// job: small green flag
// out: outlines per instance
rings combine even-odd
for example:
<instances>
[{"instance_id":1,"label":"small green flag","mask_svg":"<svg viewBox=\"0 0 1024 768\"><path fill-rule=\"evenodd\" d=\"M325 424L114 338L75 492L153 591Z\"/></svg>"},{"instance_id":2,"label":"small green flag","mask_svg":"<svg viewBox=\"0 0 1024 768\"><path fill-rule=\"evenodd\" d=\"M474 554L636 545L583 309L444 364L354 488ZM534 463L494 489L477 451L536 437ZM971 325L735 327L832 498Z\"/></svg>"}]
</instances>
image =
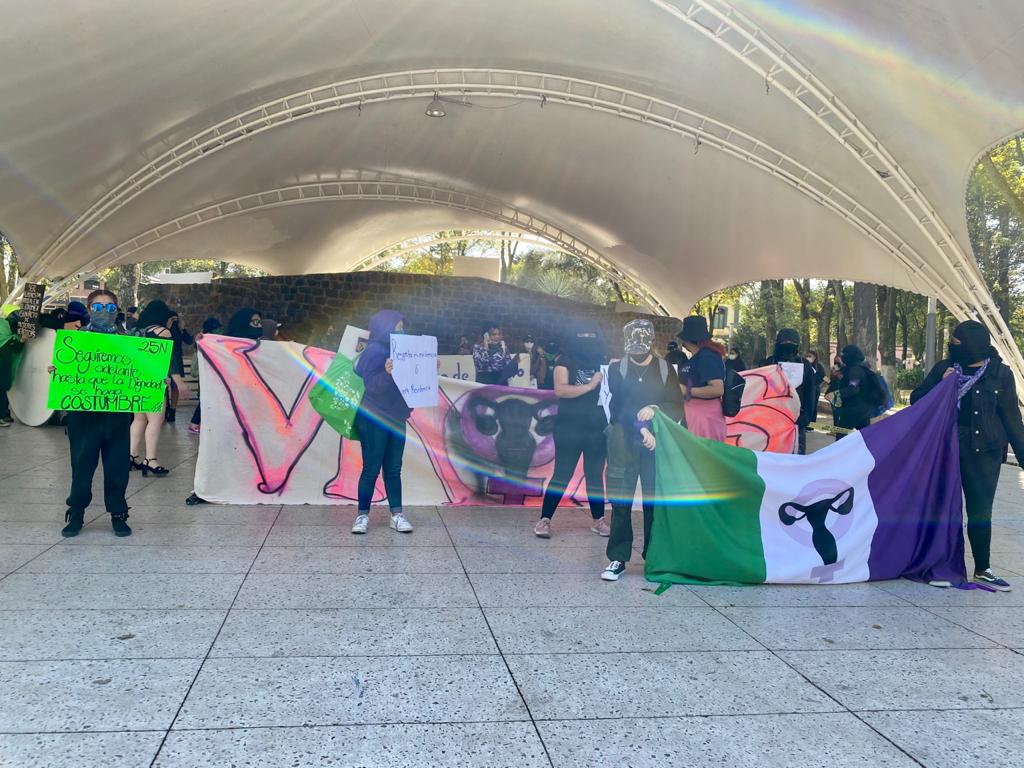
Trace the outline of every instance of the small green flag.
<instances>
[{"instance_id":1,"label":"small green flag","mask_svg":"<svg viewBox=\"0 0 1024 768\"><path fill-rule=\"evenodd\" d=\"M112 334L59 330L57 334L52 363L55 369L52 375L48 395L47 408L66 411L117 412L159 412L163 409L172 345L172 341Z\"/></svg>"},{"instance_id":2,"label":"small green flag","mask_svg":"<svg viewBox=\"0 0 1024 768\"><path fill-rule=\"evenodd\" d=\"M309 399L315 411L322 416L327 424L345 439L359 440L354 426L355 418L365 390L363 379L355 372L352 360L339 353L323 375L310 390Z\"/></svg>"}]
</instances>

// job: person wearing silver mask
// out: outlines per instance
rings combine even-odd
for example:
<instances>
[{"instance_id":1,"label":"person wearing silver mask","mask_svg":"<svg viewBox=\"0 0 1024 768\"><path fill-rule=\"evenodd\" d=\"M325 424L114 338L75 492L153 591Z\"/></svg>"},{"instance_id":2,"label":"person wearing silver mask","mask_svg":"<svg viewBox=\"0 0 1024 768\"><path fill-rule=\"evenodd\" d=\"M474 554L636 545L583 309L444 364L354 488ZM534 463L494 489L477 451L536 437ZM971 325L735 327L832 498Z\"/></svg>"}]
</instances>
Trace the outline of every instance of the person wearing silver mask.
<instances>
[{"instance_id":1,"label":"person wearing silver mask","mask_svg":"<svg viewBox=\"0 0 1024 768\"><path fill-rule=\"evenodd\" d=\"M639 319L626 324L623 329L625 357L609 363L610 422L607 432L607 460L606 481L612 504L612 520L607 552L610 562L601 575L602 580L617 581L625 570L632 553L633 533L631 513L638 479L641 485L644 521L644 555L649 544L655 494L655 474L654 451L656 443L651 427L656 408L660 409L670 418L679 422L683 416L683 397L677 379L664 359L652 355L655 332L651 320Z\"/></svg>"},{"instance_id":2,"label":"person wearing silver mask","mask_svg":"<svg viewBox=\"0 0 1024 768\"><path fill-rule=\"evenodd\" d=\"M1024 458L1024 430L1012 373L992 346L988 329L978 321L961 322L954 330L948 346L948 358L938 362L911 395L911 403L917 402L946 377L956 376L958 388L958 434L961 477L967 516L967 531L974 560L974 581L997 591L1010 591L1010 584L993 572L990 561L992 509L1001 466L1006 457L1008 445L1012 447L1019 462Z\"/></svg>"}]
</instances>

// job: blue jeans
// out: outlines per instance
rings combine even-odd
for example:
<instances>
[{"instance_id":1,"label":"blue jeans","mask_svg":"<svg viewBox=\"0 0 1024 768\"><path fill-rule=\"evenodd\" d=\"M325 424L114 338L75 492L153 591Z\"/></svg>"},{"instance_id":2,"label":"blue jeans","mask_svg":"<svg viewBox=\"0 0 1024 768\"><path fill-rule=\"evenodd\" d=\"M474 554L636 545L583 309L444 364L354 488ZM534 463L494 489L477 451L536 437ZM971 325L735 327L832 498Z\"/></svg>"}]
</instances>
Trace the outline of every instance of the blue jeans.
<instances>
[{"instance_id":1,"label":"blue jeans","mask_svg":"<svg viewBox=\"0 0 1024 768\"><path fill-rule=\"evenodd\" d=\"M366 514L370 508L378 476L383 472L384 483L389 505L393 513L402 509L401 469L406 440L406 422L396 422L389 420L386 424L360 410L356 417L355 426L359 437L363 465L358 484L358 511Z\"/></svg>"}]
</instances>

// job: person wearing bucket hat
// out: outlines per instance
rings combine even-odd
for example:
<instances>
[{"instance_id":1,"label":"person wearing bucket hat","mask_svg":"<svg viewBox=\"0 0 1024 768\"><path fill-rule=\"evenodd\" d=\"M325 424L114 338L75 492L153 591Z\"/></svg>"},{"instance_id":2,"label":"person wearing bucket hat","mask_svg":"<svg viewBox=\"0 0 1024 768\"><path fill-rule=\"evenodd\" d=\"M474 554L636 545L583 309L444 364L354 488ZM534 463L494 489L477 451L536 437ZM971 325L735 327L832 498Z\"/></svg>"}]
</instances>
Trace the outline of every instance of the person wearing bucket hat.
<instances>
[{"instance_id":1,"label":"person wearing bucket hat","mask_svg":"<svg viewBox=\"0 0 1024 768\"><path fill-rule=\"evenodd\" d=\"M687 428L695 435L722 442L726 439L726 427L722 407L722 397L725 391L726 370L724 360L724 349L711 338L706 319L702 316L690 316L684 319L682 328L677 335L691 359L678 368L679 383L684 396Z\"/></svg>"},{"instance_id":2,"label":"person wearing bucket hat","mask_svg":"<svg viewBox=\"0 0 1024 768\"><path fill-rule=\"evenodd\" d=\"M682 417L682 396L670 366L662 359L651 354L656 332L650 320L638 318L623 327L625 358L609 362L608 375L610 424L606 431L607 441L606 483L612 506L612 520L607 548L609 563L601 575L602 580L617 581L625 570L632 552L633 534L631 514L638 478L640 482L643 502L645 552L650 539L655 489L654 437L649 425L654 416L654 408L659 408L670 418L677 421Z\"/></svg>"},{"instance_id":3,"label":"person wearing bucket hat","mask_svg":"<svg viewBox=\"0 0 1024 768\"><path fill-rule=\"evenodd\" d=\"M1006 458L1008 445L1012 447L1019 463L1024 457L1024 430L1012 372L992 346L988 329L978 321L964 321L955 328L948 346L948 358L938 362L911 395L911 403L917 402L949 375L957 378L957 425L961 478L967 517L967 532L974 561L974 581L996 591L1010 592L1010 584L993 572L990 561L992 509L1002 463Z\"/></svg>"}]
</instances>

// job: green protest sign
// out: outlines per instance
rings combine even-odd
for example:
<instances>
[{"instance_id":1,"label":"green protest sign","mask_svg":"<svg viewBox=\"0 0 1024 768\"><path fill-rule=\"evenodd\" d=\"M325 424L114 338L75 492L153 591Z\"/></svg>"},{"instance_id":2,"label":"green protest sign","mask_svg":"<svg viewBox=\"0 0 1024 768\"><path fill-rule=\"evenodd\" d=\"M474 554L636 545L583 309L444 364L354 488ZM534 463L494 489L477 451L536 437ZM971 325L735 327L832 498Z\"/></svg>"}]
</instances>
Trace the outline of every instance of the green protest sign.
<instances>
[{"instance_id":1,"label":"green protest sign","mask_svg":"<svg viewBox=\"0 0 1024 768\"><path fill-rule=\"evenodd\" d=\"M57 334L52 364L56 370L52 373L47 406L56 410L106 412L158 412L163 409L172 343L166 340L79 331L59 330Z\"/></svg>"},{"instance_id":2,"label":"green protest sign","mask_svg":"<svg viewBox=\"0 0 1024 768\"><path fill-rule=\"evenodd\" d=\"M354 427L354 421L365 390L362 378L355 373L352 360L341 354L337 354L334 360L310 391L309 400L315 411L322 416L327 424L344 438L357 440L358 436Z\"/></svg>"}]
</instances>

